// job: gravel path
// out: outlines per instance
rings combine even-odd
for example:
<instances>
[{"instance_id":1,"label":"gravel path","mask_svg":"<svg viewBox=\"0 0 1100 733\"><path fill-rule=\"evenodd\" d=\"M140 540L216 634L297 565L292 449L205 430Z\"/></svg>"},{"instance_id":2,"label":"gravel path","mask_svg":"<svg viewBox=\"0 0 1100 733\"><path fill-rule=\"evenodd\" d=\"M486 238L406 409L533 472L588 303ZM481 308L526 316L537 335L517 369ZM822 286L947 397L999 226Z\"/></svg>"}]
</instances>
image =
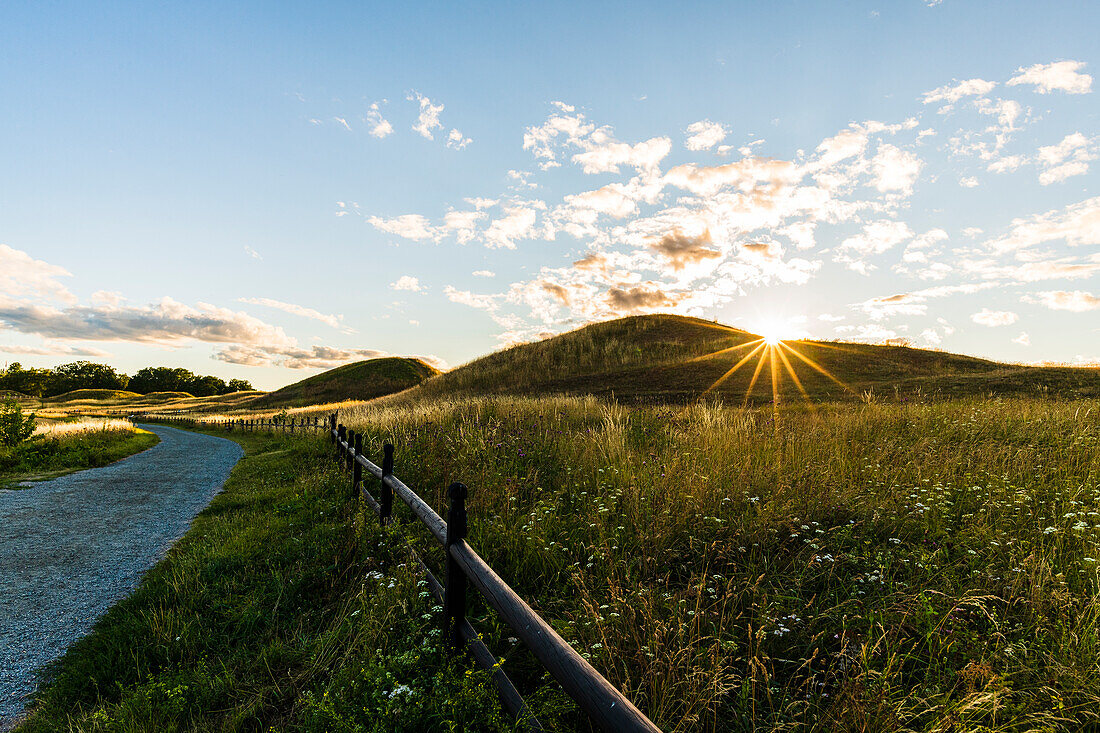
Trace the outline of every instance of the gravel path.
<instances>
[{"instance_id":1,"label":"gravel path","mask_svg":"<svg viewBox=\"0 0 1100 733\"><path fill-rule=\"evenodd\" d=\"M143 575L186 530L195 515L212 500L243 453L235 442L157 425L141 425L161 437L159 445L105 467L82 471L18 490L0 491L0 732L15 724L35 687L34 670L63 654L68 645L83 635L112 604L135 590Z\"/></svg>"}]
</instances>

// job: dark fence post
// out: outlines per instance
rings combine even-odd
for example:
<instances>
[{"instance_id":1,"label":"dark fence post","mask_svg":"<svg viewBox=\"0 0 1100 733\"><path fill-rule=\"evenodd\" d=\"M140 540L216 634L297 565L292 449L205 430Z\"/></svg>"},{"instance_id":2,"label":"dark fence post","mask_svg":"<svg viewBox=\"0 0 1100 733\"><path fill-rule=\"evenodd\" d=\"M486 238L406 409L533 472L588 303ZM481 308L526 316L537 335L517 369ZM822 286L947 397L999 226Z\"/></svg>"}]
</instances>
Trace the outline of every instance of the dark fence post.
<instances>
[{"instance_id":1,"label":"dark fence post","mask_svg":"<svg viewBox=\"0 0 1100 733\"><path fill-rule=\"evenodd\" d=\"M354 444L356 435L356 431L349 429L347 436L348 450L345 456L345 466L349 471L353 470L354 462Z\"/></svg>"},{"instance_id":2,"label":"dark fence post","mask_svg":"<svg viewBox=\"0 0 1100 733\"><path fill-rule=\"evenodd\" d=\"M388 486L385 479L393 474L394 466L394 446L387 442L383 446L382 483L380 493L380 505L381 509L379 514L381 522L385 525L390 523L392 516L393 494L392 488Z\"/></svg>"},{"instance_id":3,"label":"dark fence post","mask_svg":"<svg viewBox=\"0 0 1100 733\"><path fill-rule=\"evenodd\" d=\"M362 435L358 433L355 436L353 457L353 468L352 489L353 495L357 495L362 481L362 466L358 459L362 452Z\"/></svg>"},{"instance_id":4,"label":"dark fence post","mask_svg":"<svg viewBox=\"0 0 1100 733\"><path fill-rule=\"evenodd\" d=\"M343 462L342 449L341 443L346 435L346 429L342 424L337 426L337 438L335 442L336 455L338 461Z\"/></svg>"},{"instance_id":5,"label":"dark fence post","mask_svg":"<svg viewBox=\"0 0 1100 733\"><path fill-rule=\"evenodd\" d=\"M455 482L448 487L447 494L450 501L447 517L445 582L444 603L444 641L448 654L453 654L462 648L463 642L458 628L465 619L466 599L468 582L464 573L451 554L451 545L465 540L467 532L467 515L465 504L468 491L464 484Z\"/></svg>"},{"instance_id":6,"label":"dark fence post","mask_svg":"<svg viewBox=\"0 0 1100 733\"><path fill-rule=\"evenodd\" d=\"M293 434L295 430L295 418L291 418L290 420L290 424L289 429L291 434L292 433Z\"/></svg>"}]
</instances>

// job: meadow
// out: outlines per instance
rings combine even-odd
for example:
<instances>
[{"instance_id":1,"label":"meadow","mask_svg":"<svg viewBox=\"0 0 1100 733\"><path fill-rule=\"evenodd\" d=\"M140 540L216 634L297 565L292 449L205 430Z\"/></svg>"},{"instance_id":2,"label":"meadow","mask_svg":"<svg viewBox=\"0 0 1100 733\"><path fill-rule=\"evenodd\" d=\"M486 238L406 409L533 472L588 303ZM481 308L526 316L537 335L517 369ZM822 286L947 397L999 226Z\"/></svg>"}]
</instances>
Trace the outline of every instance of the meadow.
<instances>
[{"instance_id":1,"label":"meadow","mask_svg":"<svg viewBox=\"0 0 1100 733\"><path fill-rule=\"evenodd\" d=\"M106 465L153 446L159 441L153 433L135 428L131 421L114 418L84 418L65 416L38 420L34 433L28 439L13 446L0 446L0 488L8 488L23 481L49 479L74 471Z\"/></svg>"},{"instance_id":2,"label":"meadow","mask_svg":"<svg viewBox=\"0 0 1100 733\"><path fill-rule=\"evenodd\" d=\"M744 410L716 405L629 407L591 397L487 398L345 406L339 421L363 432L374 457L386 439L396 444L396 473L440 511L447 483L458 479L470 486L470 542L508 583L657 724L668 731L819 730L823 731L1082 730L1100 724L1100 401L1003 398L830 404ZM440 650L440 615L398 541L351 492L323 437L220 433L244 444L247 453L226 488L133 597L121 603L53 669L26 730L511 730L486 678L465 659L447 660ZM495 616L474 600L470 617L544 723L554 730L590 730L590 725ZM439 550L401 506L401 530L438 571Z\"/></svg>"},{"instance_id":3,"label":"meadow","mask_svg":"<svg viewBox=\"0 0 1100 733\"><path fill-rule=\"evenodd\" d=\"M504 578L659 725L668 730L1078 730L1100 719L1100 575L1100 402L999 398L933 402L848 404L749 410L712 406L629 408L591 398L490 398L346 409L339 420L369 436L374 456L385 439L397 445L397 474L439 509L447 483L459 479L471 487L471 543ZM508 661L521 671L530 668L520 649ZM492 638L506 636L485 617Z\"/></svg>"}]
</instances>

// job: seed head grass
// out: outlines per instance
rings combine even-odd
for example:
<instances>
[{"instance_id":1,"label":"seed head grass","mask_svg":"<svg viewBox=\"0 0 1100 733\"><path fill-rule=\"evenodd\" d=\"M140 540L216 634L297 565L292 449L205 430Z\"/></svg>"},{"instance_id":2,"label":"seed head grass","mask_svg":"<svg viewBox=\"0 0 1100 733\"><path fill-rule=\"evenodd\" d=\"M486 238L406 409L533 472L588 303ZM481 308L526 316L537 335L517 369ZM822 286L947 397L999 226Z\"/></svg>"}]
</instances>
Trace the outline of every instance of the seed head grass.
<instances>
[{"instance_id":1,"label":"seed head grass","mask_svg":"<svg viewBox=\"0 0 1100 733\"><path fill-rule=\"evenodd\" d=\"M815 410L741 410L715 406L629 408L588 398L502 399L432 401L400 408L363 406L341 413L340 421L364 433L374 457L385 439L396 444L397 474L443 513L445 486L459 479L470 487L471 543L507 581L665 730L819 730L1076 729L1097 724L1100 714L1098 562L1100 547L1100 402L1003 399L912 404L880 403L822 406Z\"/></svg>"}]
</instances>

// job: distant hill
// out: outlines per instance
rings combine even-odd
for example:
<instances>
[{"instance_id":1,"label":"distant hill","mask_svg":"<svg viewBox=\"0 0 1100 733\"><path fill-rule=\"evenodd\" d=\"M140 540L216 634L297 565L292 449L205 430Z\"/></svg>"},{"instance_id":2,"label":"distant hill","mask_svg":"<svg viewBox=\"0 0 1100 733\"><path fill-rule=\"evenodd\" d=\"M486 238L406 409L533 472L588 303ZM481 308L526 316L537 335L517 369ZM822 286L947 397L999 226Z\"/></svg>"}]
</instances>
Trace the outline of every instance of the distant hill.
<instances>
[{"instance_id":1,"label":"distant hill","mask_svg":"<svg viewBox=\"0 0 1100 733\"><path fill-rule=\"evenodd\" d=\"M292 384L258 398L248 404L248 409L261 409L281 407L294 407L352 400L367 400L401 391L417 385L427 379L440 373L437 369L416 358L386 357L347 364Z\"/></svg>"},{"instance_id":2,"label":"distant hill","mask_svg":"<svg viewBox=\"0 0 1100 733\"><path fill-rule=\"evenodd\" d=\"M104 401L108 400L117 401L137 399L143 396L137 393L123 390L103 389L79 389L51 397L42 398L41 402L48 404L61 404L79 401Z\"/></svg>"},{"instance_id":3,"label":"distant hill","mask_svg":"<svg viewBox=\"0 0 1100 733\"><path fill-rule=\"evenodd\" d=\"M1100 368L1032 367L1004 364L974 357L909 347L812 341L787 341L778 347L763 347L731 374L726 374L762 343L759 336L710 321L671 315L651 315L625 318L591 325L542 341L516 346L481 358L432 379L398 399L425 397L496 394L532 395L561 393L612 396L625 402L684 402L706 395L739 404L746 399L755 404L773 400L773 364L779 400L790 402L805 399L789 372L793 371L809 399L857 399L872 394L890 398L917 394L955 396L992 393L1100 397Z\"/></svg>"}]
</instances>

